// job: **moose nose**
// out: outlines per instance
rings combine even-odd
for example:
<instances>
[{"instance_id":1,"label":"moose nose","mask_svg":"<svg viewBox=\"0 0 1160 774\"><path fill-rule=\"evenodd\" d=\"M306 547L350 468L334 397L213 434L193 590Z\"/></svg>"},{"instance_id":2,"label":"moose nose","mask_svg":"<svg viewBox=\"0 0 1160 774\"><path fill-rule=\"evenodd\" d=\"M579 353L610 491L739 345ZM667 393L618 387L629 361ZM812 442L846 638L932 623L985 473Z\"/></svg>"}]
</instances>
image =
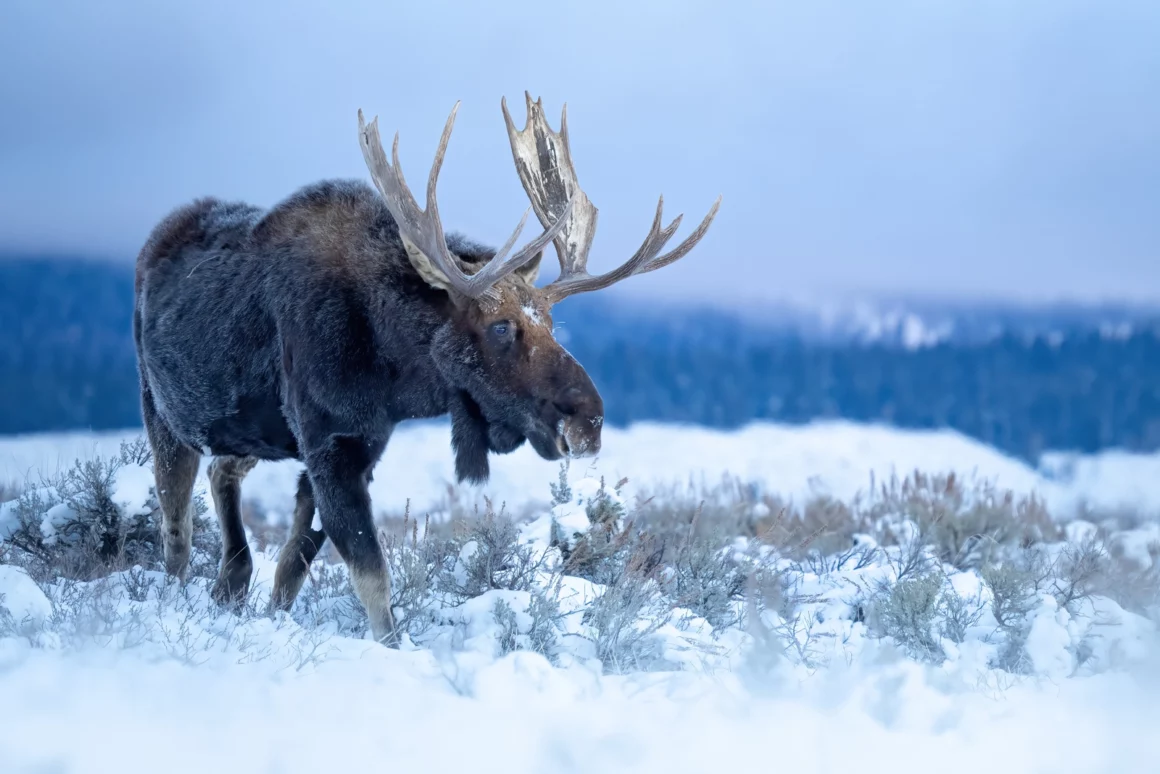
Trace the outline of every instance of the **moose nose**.
<instances>
[{"instance_id":1,"label":"moose nose","mask_svg":"<svg viewBox=\"0 0 1160 774\"><path fill-rule=\"evenodd\" d=\"M562 414L566 416L573 416L579 411L584 400L584 391L577 387L573 386L566 389L558 396L554 402L556 409Z\"/></svg>"},{"instance_id":2,"label":"moose nose","mask_svg":"<svg viewBox=\"0 0 1160 774\"><path fill-rule=\"evenodd\" d=\"M568 453L576 457L589 456L598 453L601 447L601 429L603 422L603 402L595 389L586 389L582 386L573 385L562 390L552 403L563 418L563 439Z\"/></svg>"}]
</instances>

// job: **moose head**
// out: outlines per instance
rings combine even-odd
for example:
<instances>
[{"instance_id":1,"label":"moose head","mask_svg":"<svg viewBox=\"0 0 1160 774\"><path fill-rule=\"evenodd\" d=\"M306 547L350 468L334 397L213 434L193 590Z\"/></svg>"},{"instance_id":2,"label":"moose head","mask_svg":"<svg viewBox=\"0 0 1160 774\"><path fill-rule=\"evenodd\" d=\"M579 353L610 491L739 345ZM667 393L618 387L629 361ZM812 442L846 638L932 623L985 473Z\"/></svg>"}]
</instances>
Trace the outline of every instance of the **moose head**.
<instances>
[{"instance_id":1,"label":"moose head","mask_svg":"<svg viewBox=\"0 0 1160 774\"><path fill-rule=\"evenodd\" d=\"M487 451L511 452L526 439L544 460L593 455L600 450L604 412L602 398L584 369L554 338L552 307L571 295L603 289L629 277L653 271L681 259L704 237L720 205L720 196L696 230L673 250L661 253L680 225L681 215L662 229L663 197L659 201L652 226L640 248L622 266L594 276L586 268L599 213L579 185L569 149L566 104L558 133L550 128L540 101L526 94L528 118L524 129L517 131L504 99L501 103L517 172L531 204L507 243L482 261L473 261L449 247L438 210L436 185L460 103L456 104L447 120L428 179L426 208L421 210L404 179L398 159L398 133L394 139L391 162L386 158L375 118L368 126L359 110L359 142L373 181L393 217L412 267L428 285L448 293L451 315L433 337L431 356L452 393L450 409L459 478L478 481L488 478ZM536 285L543 252L550 241L554 245L561 268L559 277L541 288ZM546 230L518 252L512 251L532 209Z\"/></svg>"}]
</instances>

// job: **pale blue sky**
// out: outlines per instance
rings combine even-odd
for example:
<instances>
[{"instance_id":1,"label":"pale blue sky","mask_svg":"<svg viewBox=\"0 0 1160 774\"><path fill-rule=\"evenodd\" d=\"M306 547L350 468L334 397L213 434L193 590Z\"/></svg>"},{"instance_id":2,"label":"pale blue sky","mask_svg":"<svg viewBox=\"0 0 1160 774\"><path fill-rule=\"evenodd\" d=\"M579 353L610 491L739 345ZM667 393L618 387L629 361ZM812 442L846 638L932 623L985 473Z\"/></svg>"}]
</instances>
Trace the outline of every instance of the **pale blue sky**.
<instances>
[{"instance_id":1,"label":"pale blue sky","mask_svg":"<svg viewBox=\"0 0 1160 774\"><path fill-rule=\"evenodd\" d=\"M1153 0L1024 0L693 2L686 0L473 3L430 0L409 3L198 0L194 2L5 0L0 15L0 248L76 251L131 259L158 217L191 197L210 194L270 205L302 184L327 176L366 176L356 139L357 108L379 117L386 137L399 128L404 169L416 188L423 183L442 124L456 99L463 102L440 183L445 224L495 244L505 239L526 206L511 160L498 102L503 95L521 116L523 89L542 96L554 124L566 99L579 178L602 214L591 262L600 271L625 258L640 244L662 191L670 214L687 214L679 240L723 193L719 218L702 246L675 266L625 283L627 293L730 299L739 286L748 298L841 292L875 292L1091 299L1113 297L1160 300L1160 3Z\"/></svg>"}]
</instances>

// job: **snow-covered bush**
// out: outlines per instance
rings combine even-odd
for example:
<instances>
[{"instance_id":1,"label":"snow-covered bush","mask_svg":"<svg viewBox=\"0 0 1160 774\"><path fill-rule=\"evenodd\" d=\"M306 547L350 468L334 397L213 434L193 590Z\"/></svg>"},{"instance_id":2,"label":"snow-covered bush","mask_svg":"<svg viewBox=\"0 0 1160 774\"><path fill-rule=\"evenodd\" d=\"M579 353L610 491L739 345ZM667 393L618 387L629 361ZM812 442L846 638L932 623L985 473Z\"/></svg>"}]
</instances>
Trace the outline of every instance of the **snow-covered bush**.
<instances>
[{"instance_id":1,"label":"snow-covered bush","mask_svg":"<svg viewBox=\"0 0 1160 774\"><path fill-rule=\"evenodd\" d=\"M891 636L912 658L940 663L946 658L938 637L938 620L943 580L939 574L931 573L919 577L907 578L887 587L883 594L872 604L872 618L876 623L875 629L883 636Z\"/></svg>"},{"instance_id":2,"label":"snow-covered bush","mask_svg":"<svg viewBox=\"0 0 1160 774\"><path fill-rule=\"evenodd\" d=\"M665 598L662 586L658 583L655 565L650 568L648 556L637 554L627 562L623 572L615 583L605 586L602 592L589 603L584 611L582 620L592 631L596 657L603 663L606 670L614 672L647 671L655 667L661 658L662 646L656 635L669 621L673 606L671 601Z\"/></svg>"},{"instance_id":3,"label":"snow-covered bush","mask_svg":"<svg viewBox=\"0 0 1160 774\"><path fill-rule=\"evenodd\" d=\"M494 589L529 591L536 587L538 576L545 567L546 550L521 541L519 528L514 521L501 510L496 513L489 502L483 516L461 524L454 545L457 555L457 560L438 576L438 589L460 601L474 598Z\"/></svg>"},{"instance_id":4,"label":"snow-covered bush","mask_svg":"<svg viewBox=\"0 0 1160 774\"><path fill-rule=\"evenodd\" d=\"M984 603L978 598L968 599L960 595L942 572L932 571L921 575L906 577L895 583L883 583L879 593L870 599L866 611L871 633L876 636L892 638L909 656L917 660L941 664L947 657L945 642L959 646L967 639L969 631L979 623L984 611Z\"/></svg>"},{"instance_id":5,"label":"snow-covered bush","mask_svg":"<svg viewBox=\"0 0 1160 774\"><path fill-rule=\"evenodd\" d=\"M558 550L563 560L563 570L566 574L604 584L612 582L620 575L624 564L635 551L633 523L625 523L626 506L620 491L626 482L622 481L610 491L602 477L598 483L590 479L583 480L574 487L567 486L566 482L552 487L554 499L550 517L550 533L549 546ZM563 467L560 475L563 482L565 474Z\"/></svg>"},{"instance_id":6,"label":"snow-covered bush","mask_svg":"<svg viewBox=\"0 0 1160 774\"><path fill-rule=\"evenodd\" d=\"M473 511L463 505L415 520L410 513L381 523L380 536L392 579L392 605L407 646L493 659L515 651L534 651L559 666L577 665L618 672L726 663L742 649L767 649L777 661L812 670L872 647L896 648L910 658L939 665L964 660L1015 673L1064 675L1103 668L1123 657L1160 616L1160 527L1150 522L1100 519L1056 525L1034 498L1020 498L987 484L916 473L846 502L822 495L794 504L738 482L628 494L625 480L612 485L598 476L571 478L565 465L551 487L552 503L529 518L512 518L503 507ZM0 583L0 636L16 636L49 648L82 641L160 647L183 660L196 661L223 642L236 649L248 626L288 627L295 632L296 663L309 663L329 637L365 637L368 624L344 566L331 551L316 561L289 616L269 612L265 603L279 545L255 550L256 582L244 608L225 614L208 601L208 585L216 574L219 538L200 500L196 506L195 573L185 586L163 575L158 537L158 511L145 445L129 444L111 459L86 461L0 505L0 565L18 566L21 579ZM26 616L27 604L29 583L40 593L36 616ZM267 650L245 644L248 658L268 657Z\"/></svg>"},{"instance_id":7,"label":"snow-covered bush","mask_svg":"<svg viewBox=\"0 0 1160 774\"><path fill-rule=\"evenodd\" d=\"M723 545L724 538L691 536L667 554L661 560L671 568L669 583L674 603L679 607L688 609L716 628L725 628L736 624L741 619L741 609L738 602L743 600L748 569L735 555L731 548Z\"/></svg>"},{"instance_id":8,"label":"snow-covered bush","mask_svg":"<svg viewBox=\"0 0 1160 774\"><path fill-rule=\"evenodd\" d=\"M73 466L56 476L25 489L16 499L0 505L0 540L6 544L9 555L7 561L24 565L38 580L57 576L86 580L137 565L153 569L163 562L158 523L160 515L154 487L149 448L143 438L122 444L117 456L76 461ZM202 575L215 575L220 547L215 526L207 518L203 495L194 496L194 561L191 572Z\"/></svg>"},{"instance_id":9,"label":"snow-covered bush","mask_svg":"<svg viewBox=\"0 0 1160 774\"><path fill-rule=\"evenodd\" d=\"M410 518L409 510L404 517L401 534L380 533L391 576L391 604L396 617L396 624L412 638L420 636L437 623L434 606L434 596L437 589L452 571L459 552L454 540L431 534L429 519L425 520L421 536L418 521ZM352 601L356 598L348 583L344 591Z\"/></svg>"},{"instance_id":10,"label":"snow-covered bush","mask_svg":"<svg viewBox=\"0 0 1160 774\"><path fill-rule=\"evenodd\" d=\"M518 611L505 599L497 597L492 608L492 615L500 630L498 637L499 653L503 655L519 650L525 650L540 653L552 663L556 663L559 637L562 632L561 613L558 603L543 590L536 589L529 593L529 602L524 610Z\"/></svg>"},{"instance_id":11,"label":"snow-covered bush","mask_svg":"<svg viewBox=\"0 0 1160 774\"><path fill-rule=\"evenodd\" d=\"M902 524L918 533L940 561L960 569L978 568L1021 548L1061 538L1060 527L1051 519L1043 503L1034 496L1018 497L1012 492L999 490L990 482L976 480L968 487L956 474L930 475L917 471L901 480L894 476L872 491L865 501L855 502L855 508L862 513L861 521L869 525L885 544L897 535Z\"/></svg>"}]
</instances>

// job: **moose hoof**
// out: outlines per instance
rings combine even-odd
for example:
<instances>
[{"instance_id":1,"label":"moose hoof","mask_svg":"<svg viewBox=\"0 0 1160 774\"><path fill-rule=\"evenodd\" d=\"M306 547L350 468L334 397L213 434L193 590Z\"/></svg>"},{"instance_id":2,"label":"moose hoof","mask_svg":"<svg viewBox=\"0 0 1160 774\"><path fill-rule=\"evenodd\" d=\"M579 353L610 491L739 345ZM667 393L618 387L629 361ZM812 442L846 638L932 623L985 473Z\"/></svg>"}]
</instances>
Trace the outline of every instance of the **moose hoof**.
<instances>
[{"instance_id":1,"label":"moose hoof","mask_svg":"<svg viewBox=\"0 0 1160 774\"><path fill-rule=\"evenodd\" d=\"M235 558L226 569L221 572L211 591L211 596L218 605L230 608L237 608L248 596L252 565L247 557L244 561L240 558Z\"/></svg>"}]
</instances>

